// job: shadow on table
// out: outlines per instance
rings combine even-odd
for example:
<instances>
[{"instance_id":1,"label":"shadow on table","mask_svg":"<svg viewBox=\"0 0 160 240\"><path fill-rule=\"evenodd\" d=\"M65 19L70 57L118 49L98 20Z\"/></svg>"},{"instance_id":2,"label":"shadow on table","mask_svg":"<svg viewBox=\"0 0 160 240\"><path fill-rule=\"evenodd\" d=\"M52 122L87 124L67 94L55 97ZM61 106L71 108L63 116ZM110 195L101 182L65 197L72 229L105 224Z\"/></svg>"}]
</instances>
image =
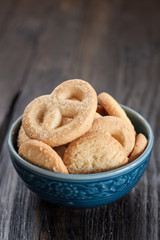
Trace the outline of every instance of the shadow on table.
<instances>
[{"instance_id":1,"label":"shadow on table","mask_svg":"<svg viewBox=\"0 0 160 240\"><path fill-rule=\"evenodd\" d=\"M135 229L137 227L137 235L140 230L136 223L137 216L141 217L142 212L137 209L142 207L139 201L134 202L135 198L133 198L134 190L121 199L113 203L103 206L94 208L78 209L69 208L53 205L43 200L39 200L39 204L43 211L43 217L40 235L40 239L41 239L48 234L50 235L51 239L87 239L134 239ZM136 195L138 197L137 192Z\"/></svg>"}]
</instances>

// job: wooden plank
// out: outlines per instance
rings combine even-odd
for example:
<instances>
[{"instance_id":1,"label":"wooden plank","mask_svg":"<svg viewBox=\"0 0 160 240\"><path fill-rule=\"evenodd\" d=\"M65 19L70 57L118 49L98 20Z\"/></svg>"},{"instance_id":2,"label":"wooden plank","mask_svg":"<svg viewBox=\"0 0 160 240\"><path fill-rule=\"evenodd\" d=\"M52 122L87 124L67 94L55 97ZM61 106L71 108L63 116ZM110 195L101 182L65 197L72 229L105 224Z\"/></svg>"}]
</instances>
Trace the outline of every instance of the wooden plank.
<instances>
[{"instance_id":1,"label":"wooden plank","mask_svg":"<svg viewBox=\"0 0 160 240\"><path fill-rule=\"evenodd\" d=\"M156 2L120 1L116 2L98 1L77 2L63 2L50 5L50 10L48 14L41 13L46 24L42 32L33 34L30 41L37 35L36 51L27 71L23 71L23 85L21 95L15 105L12 121L23 112L25 105L34 97L51 92L53 88L63 80L76 77L88 80L98 92L106 90L122 103L130 106L141 113L152 125L155 135L155 146L151 161L146 172L136 187L127 195L114 203L101 207L90 209L72 209L57 207L39 199L29 192L17 176L10 163L8 153L6 154L7 147L5 141L1 155L0 182L0 190L1 194L0 201L0 239L64 239L126 239L151 239L158 240L160 236L159 228L160 218L159 198L160 192L159 173L160 169L159 130L160 110L159 106L160 96L159 68L160 64L160 34L155 26L160 22L158 11L160 4ZM21 16L24 22L30 17L31 2L24 1L24 11ZM22 42L21 47L30 44ZM139 12L140 7L144 10ZM11 49L15 49L12 44ZM13 33L17 30L13 29Z\"/></svg>"}]
</instances>

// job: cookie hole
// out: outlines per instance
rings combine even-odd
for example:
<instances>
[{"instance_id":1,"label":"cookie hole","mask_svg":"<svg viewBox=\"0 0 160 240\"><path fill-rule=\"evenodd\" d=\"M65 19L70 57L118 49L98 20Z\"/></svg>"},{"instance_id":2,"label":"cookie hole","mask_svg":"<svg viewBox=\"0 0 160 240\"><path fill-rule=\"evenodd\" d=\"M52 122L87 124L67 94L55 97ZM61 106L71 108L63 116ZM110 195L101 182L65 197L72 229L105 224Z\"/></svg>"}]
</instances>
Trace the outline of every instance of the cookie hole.
<instances>
[{"instance_id":1,"label":"cookie hole","mask_svg":"<svg viewBox=\"0 0 160 240\"><path fill-rule=\"evenodd\" d=\"M72 96L66 99L71 100L81 102L81 99L77 99L79 98Z\"/></svg>"},{"instance_id":2,"label":"cookie hole","mask_svg":"<svg viewBox=\"0 0 160 240\"><path fill-rule=\"evenodd\" d=\"M67 117L62 117L61 123L60 126L63 126L69 123L73 120L73 118Z\"/></svg>"},{"instance_id":3,"label":"cookie hole","mask_svg":"<svg viewBox=\"0 0 160 240\"><path fill-rule=\"evenodd\" d=\"M63 95L64 99L69 100L77 101L81 102L82 101L84 97L82 93L81 94L81 90L80 92L75 90L73 91L74 90L70 90L70 91L66 93Z\"/></svg>"},{"instance_id":4,"label":"cookie hole","mask_svg":"<svg viewBox=\"0 0 160 240\"><path fill-rule=\"evenodd\" d=\"M38 124L41 125L42 125L42 124L44 120L44 116L46 111L44 108L43 110L39 112L36 119Z\"/></svg>"}]
</instances>

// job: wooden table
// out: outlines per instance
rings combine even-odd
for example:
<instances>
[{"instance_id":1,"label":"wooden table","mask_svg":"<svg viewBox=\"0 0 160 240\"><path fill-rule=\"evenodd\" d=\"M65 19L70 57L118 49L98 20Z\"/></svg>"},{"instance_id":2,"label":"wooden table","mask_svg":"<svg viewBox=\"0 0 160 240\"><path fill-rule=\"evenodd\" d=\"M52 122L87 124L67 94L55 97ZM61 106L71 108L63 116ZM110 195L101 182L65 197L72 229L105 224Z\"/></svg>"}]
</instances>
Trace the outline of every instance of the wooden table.
<instances>
[{"instance_id":1,"label":"wooden table","mask_svg":"<svg viewBox=\"0 0 160 240\"><path fill-rule=\"evenodd\" d=\"M160 1L138 0L130 1L124 0L112 1L102 0L98 1L68 0L57 1L45 0L6 0L0 2L0 156L0 240L30 240L39 239L48 240L52 239L61 240L95 239L156 240L160 239L160 209L159 205L160 185L160 62ZM101 207L89 209L72 209L54 206L38 198L26 188L16 173L11 163L7 147L7 133L10 126L17 117L22 114L25 106L34 98L40 95L50 93L54 87L63 81L72 78L80 78L89 81L97 92L107 91L121 103L133 108L145 117L152 126L155 136L155 142L152 157L147 170L135 188L123 198L111 204Z\"/></svg>"}]
</instances>

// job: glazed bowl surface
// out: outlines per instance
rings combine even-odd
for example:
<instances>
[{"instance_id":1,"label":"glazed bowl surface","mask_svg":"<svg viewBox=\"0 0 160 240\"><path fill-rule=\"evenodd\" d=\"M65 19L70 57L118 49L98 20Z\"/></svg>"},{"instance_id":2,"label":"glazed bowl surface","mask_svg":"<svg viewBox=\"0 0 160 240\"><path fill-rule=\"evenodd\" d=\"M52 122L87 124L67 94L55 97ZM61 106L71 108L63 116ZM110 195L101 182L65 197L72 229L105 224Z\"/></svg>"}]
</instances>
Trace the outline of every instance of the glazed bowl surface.
<instances>
[{"instance_id":1,"label":"glazed bowl surface","mask_svg":"<svg viewBox=\"0 0 160 240\"><path fill-rule=\"evenodd\" d=\"M154 140L153 132L149 124L142 116L132 109L125 106L122 106L133 124L137 133L142 133L148 138L148 144L144 152L134 161L124 166L117 169L102 173L88 174L62 174L43 169L31 164L19 156L17 152L17 135L21 124L22 116L19 117L11 126L8 136L8 146L11 159L16 171L27 187L41 198L57 205L79 208L90 207L94 207L107 204L115 201L126 194L137 184L144 172L150 159Z\"/></svg>"}]
</instances>

